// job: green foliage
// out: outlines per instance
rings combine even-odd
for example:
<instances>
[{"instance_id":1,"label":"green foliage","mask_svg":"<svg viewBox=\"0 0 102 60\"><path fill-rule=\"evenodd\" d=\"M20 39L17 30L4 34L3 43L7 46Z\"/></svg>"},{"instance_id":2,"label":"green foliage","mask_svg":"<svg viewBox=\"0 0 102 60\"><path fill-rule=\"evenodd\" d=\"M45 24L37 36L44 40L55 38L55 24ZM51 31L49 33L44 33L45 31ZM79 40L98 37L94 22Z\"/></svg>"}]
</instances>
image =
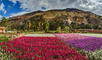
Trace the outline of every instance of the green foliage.
<instances>
[{"instance_id":1,"label":"green foliage","mask_svg":"<svg viewBox=\"0 0 102 60\"><path fill-rule=\"evenodd\" d=\"M96 24L83 24L85 23L80 24L73 22L72 21L71 26L73 29L99 29L98 25Z\"/></svg>"},{"instance_id":2,"label":"green foliage","mask_svg":"<svg viewBox=\"0 0 102 60\"><path fill-rule=\"evenodd\" d=\"M70 32L70 28L67 26L65 26L64 31L65 32Z\"/></svg>"},{"instance_id":3,"label":"green foliage","mask_svg":"<svg viewBox=\"0 0 102 60\"><path fill-rule=\"evenodd\" d=\"M59 26L56 31L56 33L61 33L61 27Z\"/></svg>"},{"instance_id":4,"label":"green foliage","mask_svg":"<svg viewBox=\"0 0 102 60\"><path fill-rule=\"evenodd\" d=\"M7 53L2 52L0 48L0 60L14 60L10 58L12 56L5 54Z\"/></svg>"},{"instance_id":5,"label":"green foliage","mask_svg":"<svg viewBox=\"0 0 102 60\"><path fill-rule=\"evenodd\" d=\"M46 33L49 32L49 23L50 22L46 21L45 26L45 31Z\"/></svg>"},{"instance_id":6,"label":"green foliage","mask_svg":"<svg viewBox=\"0 0 102 60\"><path fill-rule=\"evenodd\" d=\"M17 60L13 58L10 58L14 56L13 54L4 52L4 51L1 47L3 46L0 46L0 60Z\"/></svg>"},{"instance_id":7,"label":"green foliage","mask_svg":"<svg viewBox=\"0 0 102 60\"><path fill-rule=\"evenodd\" d=\"M8 23L7 24L8 19L4 17L3 17L0 23L0 26L4 26L7 27Z\"/></svg>"},{"instance_id":8,"label":"green foliage","mask_svg":"<svg viewBox=\"0 0 102 60\"><path fill-rule=\"evenodd\" d=\"M91 51L79 50L80 53L87 56L89 59L90 60L102 60L102 49L99 50L93 51Z\"/></svg>"},{"instance_id":9,"label":"green foliage","mask_svg":"<svg viewBox=\"0 0 102 60\"><path fill-rule=\"evenodd\" d=\"M79 29L81 27L75 22L73 22L69 25L71 25L72 29Z\"/></svg>"},{"instance_id":10,"label":"green foliage","mask_svg":"<svg viewBox=\"0 0 102 60\"><path fill-rule=\"evenodd\" d=\"M90 24L81 24L79 25L81 29L94 29L94 25Z\"/></svg>"},{"instance_id":11,"label":"green foliage","mask_svg":"<svg viewBox=\"0 0 102 60\"><path fill-rule=\"evenodd\" d=\"M0 36L0 42L4 42L9 40L9 38L5 36Z\"/></svg>"}]
</instances>

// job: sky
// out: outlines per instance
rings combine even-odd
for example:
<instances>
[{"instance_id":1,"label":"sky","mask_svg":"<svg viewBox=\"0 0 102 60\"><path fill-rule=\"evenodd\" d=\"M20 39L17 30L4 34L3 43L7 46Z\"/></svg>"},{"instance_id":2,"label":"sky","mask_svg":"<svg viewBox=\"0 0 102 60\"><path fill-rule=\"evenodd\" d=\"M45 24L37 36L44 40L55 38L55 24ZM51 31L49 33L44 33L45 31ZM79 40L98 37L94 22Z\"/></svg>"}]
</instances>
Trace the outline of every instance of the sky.
<instances>
[{"instance_id":1,"label":"sky","mask_svg":"<svg viewBox=\"0 0 102 60\"><path fill-rule=\"evenodd\" d=\"M60 9L71 8L75 8L87 11L90 11L96 14L101 15L102 15L102 0L0 0L0 18L4 17L2 16L7 17L11 17L20 15L34 11L40 10L47 11L45 10L56 9Z\"/></svg>"}]
</instances>

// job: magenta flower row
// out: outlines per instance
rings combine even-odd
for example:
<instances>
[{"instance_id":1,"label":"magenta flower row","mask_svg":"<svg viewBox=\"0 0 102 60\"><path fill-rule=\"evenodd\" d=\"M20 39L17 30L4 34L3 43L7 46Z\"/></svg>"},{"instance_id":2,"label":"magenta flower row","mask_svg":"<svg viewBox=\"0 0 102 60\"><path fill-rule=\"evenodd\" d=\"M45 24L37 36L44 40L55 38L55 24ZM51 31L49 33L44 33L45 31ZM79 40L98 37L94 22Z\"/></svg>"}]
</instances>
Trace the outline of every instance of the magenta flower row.
<instances>
[{"instance_id":1,"label":"magenta flower row","mask_svg":"<svg viewBox=\"0 0 102 60\"><path fill-rule=\"evenodd\" d=\"M12 53L16 59L21 60L89 60L84 56L83 56L75 50L66 45L66 44L57 38L55 37L21 37L16 39L15 39L12 41L0 43L0 45L3 49L4 51L8 53Z\"/></svg>"}]
</instances>

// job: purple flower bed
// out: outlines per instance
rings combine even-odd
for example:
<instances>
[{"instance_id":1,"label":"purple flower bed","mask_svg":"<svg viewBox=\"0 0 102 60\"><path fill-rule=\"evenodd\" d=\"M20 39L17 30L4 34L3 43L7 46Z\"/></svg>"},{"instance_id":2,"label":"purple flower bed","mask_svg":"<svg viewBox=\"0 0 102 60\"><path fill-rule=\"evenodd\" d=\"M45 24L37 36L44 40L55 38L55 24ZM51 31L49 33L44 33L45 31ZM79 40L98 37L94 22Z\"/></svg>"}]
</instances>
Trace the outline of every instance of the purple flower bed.
<instances>
[{"instance_id":1,"label":"purple flower bed","mask_svg":"<svg viewBox=\"0 0 102 60\"><path fill-rule=\"evenodd\" d=\"M101 48L102 44L102 38L92 37L84 36L76 34L56 34L57 37L64 40L64 41L72 46L83 49L89 51L94 51Z\"/></svg>"}]
</instances>

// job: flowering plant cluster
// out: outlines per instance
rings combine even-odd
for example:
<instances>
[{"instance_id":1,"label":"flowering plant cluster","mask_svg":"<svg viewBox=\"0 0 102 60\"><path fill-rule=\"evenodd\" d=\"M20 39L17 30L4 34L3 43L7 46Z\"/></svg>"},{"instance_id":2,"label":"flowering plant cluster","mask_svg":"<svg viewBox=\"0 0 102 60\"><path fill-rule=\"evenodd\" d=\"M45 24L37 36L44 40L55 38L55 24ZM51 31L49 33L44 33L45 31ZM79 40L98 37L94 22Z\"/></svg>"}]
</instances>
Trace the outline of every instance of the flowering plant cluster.
<instances>
[{"instance_id":1,"label":"flowering plant cluster","mask_svg":"<svg viewBox=\"0 0 102 60\"><path fill-rule=\"evenodd\" d=\"M0 43L0 46L3 50L5 52L10 53L8 54L12 53L16 59L21 60L89 60L84 56L83 56L75 50L66 45L65 43L55 37L21 37L16 39L15 39L12 41Z\"/></svg>"},{"instance_id":2,"label":"flowering plant cluster","mask_svg":"<svg viewBox=\"0 0 102 60\"><path fill-rule=\"evenodd\" d=\"M0 60L14 60L11 58L9 58L13 55L8 55L7 53L3 52L3 50L0 46Z\"/></svg>"},{"instance_id":3,"label":"flowering plant cluster","mask_svg":"<svg viewBox=\"0 0 102 60\"><path fill-rule=\"evenodd\" d=\"M90 60L102 60L102 49L98 50L97 50L93 52L94 51L88 51L82 50L78 50L79 52L86 55L89 59Z\"/></svg>"},{"instance_id":4,"label":"flowering plant cluster","mask_svg":"<svg viewBox=\"0 0 102 60\"><path fill-rule=\"evenodd\" d=\"M77 34L56 34L57 37L63 40L67 43L71 45L72 46L83 49L89 51L94 51L100 49L102 46L102 38L92 37L88 36L84 36Z\"/></svg>"},{"instance_id":5,"label":"flowering plant cluster","mask_svg":"<svg viewBox=\"0 0 102 60\"><path fill-rule=\"evenodd\" d=\"M65 42L73 47L77 48L81 48L82 49L77 49L81 54L85 54L89 59L90 60L102 60L102 47L101 49L102 45L102 38L94 37L86 35L87 36L80 34L82 35L76 34L56 34L56 38L57 37L60 39L64 40Z\"/></svg>"}]
</instances>

